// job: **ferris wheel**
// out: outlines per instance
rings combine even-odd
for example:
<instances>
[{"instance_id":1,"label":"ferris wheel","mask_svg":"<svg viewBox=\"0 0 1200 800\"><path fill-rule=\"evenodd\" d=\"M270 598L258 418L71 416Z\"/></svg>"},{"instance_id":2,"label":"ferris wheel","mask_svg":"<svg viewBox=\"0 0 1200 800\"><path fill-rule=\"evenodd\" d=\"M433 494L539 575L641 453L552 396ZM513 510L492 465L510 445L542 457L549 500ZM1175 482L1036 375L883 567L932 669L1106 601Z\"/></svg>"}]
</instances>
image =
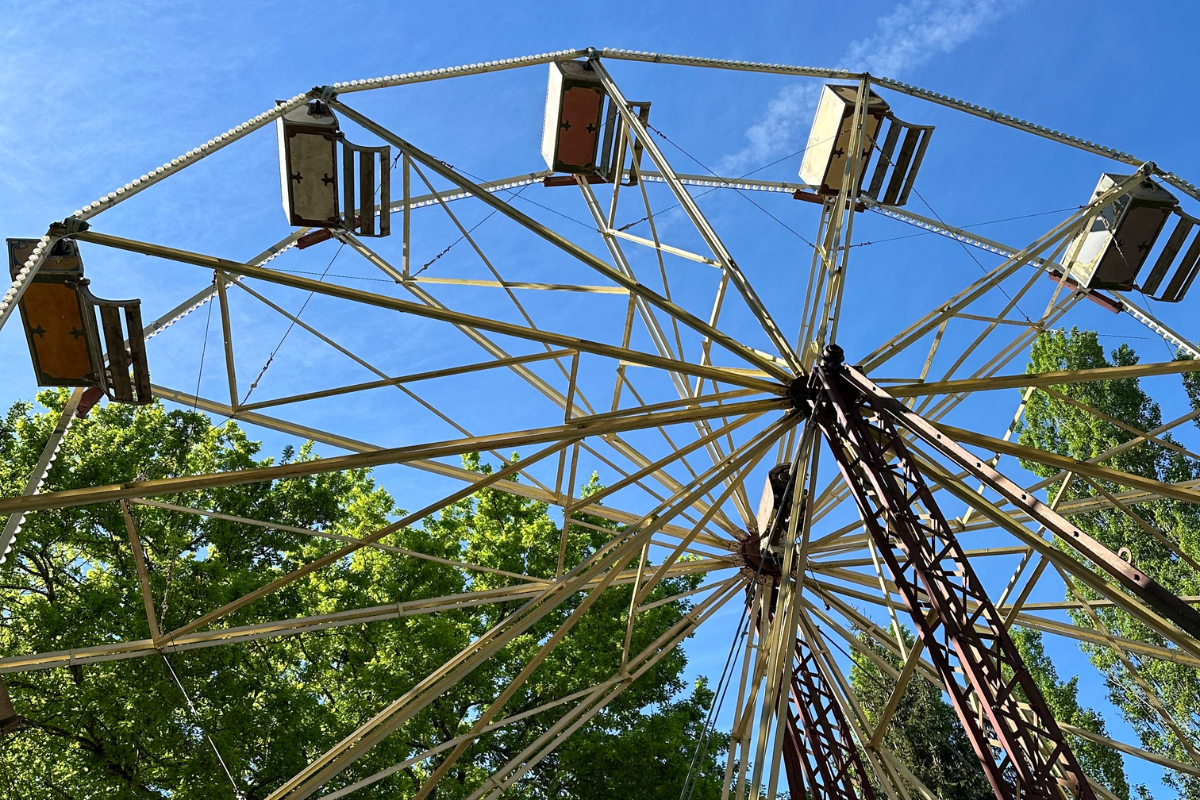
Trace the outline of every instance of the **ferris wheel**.
<instances>
[{"instance_id":1,"label":"ferris wheel","mask_svg":"<svg viewBox=\"0 0 1200 800\"><path fill-rule=\"evenodd\" d=\"M0 323L23 326L39 386L72 387L72 394L23 495L0 499L0 554L19 549L25 516L79 505L120 504L141 579L150 637L0 659L0 675L219 647L486 604L513 604L510 614L275 789L270 800L349 796L411 764L425 765L424 798L479 736L555 708L532 743L471 790L471 799L500 797L684 640L704 636L722 610L740 616L727 684L732 718L722 797L905 798L930 795L883 740L907 684L926 681L949 697L997 798L1112 797L1078 763L1070 736L1200 777L1200 764L1184 764L1056 720L1008 632L1014 625L1109 648L1126 663L1156 658L1200 668L1200 612L1071 521L1102 508L1137 517L1137 506L1164 500L1200 504L1200 489L1123 472L1099 457L1085 462L1012 441L1026 400L1036 389L1200 370L1200 352L1131 292L1168 304L1183 300L1200 266L1200 232L1183 205L1200 201L1198 188L1151 162L985 108L882 77L838 70L586 48L334 84L296 95L86 205L36 239L8 239L12 284L0 303ZM215 513L157 499L186 492L393 464L455 487L419 509L171 630L159 630L137 533L137 512L147 506L186 516ZM556 569L520 574L465 594L288 619L241 622L257 601L486 489L532 498L562 511ZM912 210L922 166L939 145L924 108L968 116L1116 162L1095 187L1079 186L1080 207L1026 245L997 242ZM797 178L791 182L678 170L666 155L674 143L653 122L670 97L629 100L609 68L628 63L812 79L820 94ZM348 454L263 467L42 492L41 487L72 421L100 401L146 405L157 398L343 450ZM269 139L274 127L286 235L246 262L113 234L102 215L229 147ZM368 97L399 98L411 86L512 70L547 74L541 157L530 148L524 173L476 176L445 161L437 143L408 140L403 116L364 111ZM855 287L879 277L855 266L854 223L867 215L919 228L1000 261L921 301L930 311L910 321L845 301ZM359 759L514 640L566 604L573 610L469 730L384 771L364 775ZM504 705L611 587L633 586L619 670L586 691L510 716ZM1195 359L1043 373L1023 373L1016 364L1042 332L1064 324L1094 302ZM289 323L374 376L332 386L321 371L292 370L289 394L253 402L239 374L234 306ZM700 208L702 192L741 194L764 212L764 225L816 213L808 263L770 273L735 258L729 235ZM84 261L108 249L195 267L213 282L143 318L141 300L103 301L104 277L85 278ZM205 304L219 313L228 399L156 381L181 354L171 328ZM365 393L398 390L429 423L400 439L364 442L352 421L326 410ZM663 580L704 573L678 623L643 649L634 646L639 623ZM873 658L894 682L882 716L870 719L855 696L842 655L852 650ZM322 247L355 256L377 282L370 291L326 272L311 278L285 266L305 250ZM1053 619L1056 610L1117 608L1144 624L1157 644ZM472 257L436 271L414 261L411 241L435 225ZM598 519L612 525L608 541L572 564L568 543ZM871 349L850 349L847 334L867 315L893 330ZM466 209L507 228L519 244L491 253ZM327 299L327 330L269 297ZM1077 478L1099 487L1091 499L1039 498L1039 491ZM1155 445L1194 412L1135 435L1119 450ZM497 453L503 465L482 474L458 465L465 453ZM1038 584L1062 583L1063 602L1031 601ZM1059 471L1030 486L1016 459ZM1015 571L980 567L996 555L1016 560ZM279 521L225 516L240 525L272 529ZM604 488L582 494L578 484L595 471ZM371 406L385 433L390 404ZM996 399L1002 390L1021 390L1020 404ZM363 352L388 349L386 369ZM1186 725L1157 705L1168 727ZM1169 532L1146 530L1177 550Z\"/></svg>"}]
</instances>

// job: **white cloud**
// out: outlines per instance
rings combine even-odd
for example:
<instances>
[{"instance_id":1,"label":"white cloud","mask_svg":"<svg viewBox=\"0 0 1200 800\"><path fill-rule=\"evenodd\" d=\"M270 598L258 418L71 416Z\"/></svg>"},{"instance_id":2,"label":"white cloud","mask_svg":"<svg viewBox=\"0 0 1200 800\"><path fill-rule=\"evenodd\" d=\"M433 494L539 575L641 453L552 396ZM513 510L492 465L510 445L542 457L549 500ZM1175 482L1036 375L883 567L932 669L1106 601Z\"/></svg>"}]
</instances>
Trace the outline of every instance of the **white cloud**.
<instances>
[{"instance_id":1,"label":"white cloud","mask_svg":"<svg viewBox=\"0 0 1200 800\"><path fill-rule=\"evenodd\" d=\"M984 28L1016 5L995 0L911 0L898 6L889 14L876 19L876 33L850 44L838 65L853 71L865 71L882 76L897 78L939 54L948 53L980 33ZM798 149L812 120L820 87L814 80L785 86L770 102L763 116L746 130L747 145L737 152L720 160L720 171L724 174L736 174Z\"/></svg>"},{"instance_id":2,"label":"white cloud","mask_svg":"<svg viewBox=\"0 0 1200 800\"><path fill-rule=\"evenodd\" d=\"M851 44L843 60L850 69L863 70L886 77L898 77L907 70L920 65L939 53L948 53L978 34L983 27L997 19L1010 7L991 0L913 0L909 3L898 5L892 14L877 19L878 33Z\"/></svg>"}]
</instances>

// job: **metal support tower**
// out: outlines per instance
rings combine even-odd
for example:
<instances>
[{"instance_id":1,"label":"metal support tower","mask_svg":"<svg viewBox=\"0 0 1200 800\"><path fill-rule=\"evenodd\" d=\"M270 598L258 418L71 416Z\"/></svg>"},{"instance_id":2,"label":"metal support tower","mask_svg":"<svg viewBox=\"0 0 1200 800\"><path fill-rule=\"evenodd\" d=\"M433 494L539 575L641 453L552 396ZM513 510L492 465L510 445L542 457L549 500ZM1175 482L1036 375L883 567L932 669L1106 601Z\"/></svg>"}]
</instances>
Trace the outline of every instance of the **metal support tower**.
<instances>
[{"instance_id":1,"label":"metal support tower","mask_svg":"<svg viewBox=\"0 0 1200 800\"><path fill-rule=\"evenodd\" d=\"M841 349L834 344L827 349L823 363L813 370L809 385L814 416L829 443L867 529L887 565L930 660L938 672L997 797L1057 800L1064 796L1091 800L1095 795L1005 627L904 444L890 409L846 380Z\"/></svg>"},{"instance_id":2,"label":"metal support tower","mask_svg":"<svg viewBox=\"0 0 1200 800\"><path fill-rule=\"evenodd\" d=\"M790 701L785 719L779 719L778 735L783 736L782 755L790 797L813 800L875 800L875 793L867 778L869 774L856 745L840 702L820 666L813 647L798 633L795 639L794 655L790 662ZM773 624L778 598L778 572L765 571L767 579L760 590L770 592L771 609L767 612ZM760 631L765 627L759 619Z\"/></svg>"},{"instance_id":3,"label":"metal support tower","mask_svg":"<svg viewBox=\"0 0 1200 800\"><path fill-rule=\"evenodd\" d=\"M814 651L802 637L796 637L796 664L791 677L792 702L796 708L796 714L789 713L784 749L785 764L792 798L807 797L811 800L874 800L875 794L867 778L868 773L853 739L841 705L820 670ZM795 769L803 774L807 795L796 791L798 782Z\"/></svg>"}]
</instances>

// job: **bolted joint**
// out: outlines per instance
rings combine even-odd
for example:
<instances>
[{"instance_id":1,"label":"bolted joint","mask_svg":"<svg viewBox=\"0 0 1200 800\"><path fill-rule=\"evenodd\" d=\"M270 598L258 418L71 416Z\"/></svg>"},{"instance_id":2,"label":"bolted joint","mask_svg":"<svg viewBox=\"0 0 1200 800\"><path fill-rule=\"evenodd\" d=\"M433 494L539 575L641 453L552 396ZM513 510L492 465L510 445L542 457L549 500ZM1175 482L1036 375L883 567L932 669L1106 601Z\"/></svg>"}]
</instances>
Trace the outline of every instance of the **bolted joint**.
<instances>
[{"instance_id":1,"label":"bolted joint","mask_svg":"<svg viewBox=\"0 0 1200 800\"><path fill-rule=\"evenodd\" d=\"M811 386L809 376L802 375L794 378L787 384L784 394L789 401L793 409L804 411L811 410L812 402L816 399L817 391L816 387Z\"/></svg>"},{"instance_id":2,"label":"bolted joint","mask_svg":"<svg viewBox=\"0 0 1200 800\"><path fill-rule=\"evenodd\" d=\"M838 344L830 344L825 347L822 357L822 365L824 369L830 372L839 372L845 363L845 356L844 351Z\"/></svg>"},{"instance_id":3,"label":"bolted joint","mask_svg":"<svg viewBox=\"0 0 1200 800\"><path fill-rule=\"evenodd\" d=\"M338 93L332 86L326 85L321 86L316 86L307 94L311 97L323 103L327 103L337 97Z\"/></svg>"},{"instance_id":4,"label":"bolted joint","mask_svg":"<svg viewBox=\"0 0 1200 800\"><path fill-rule=\"evenodd\" d=\"M50 224L48 232L51 236L60 237L69 236L89 230L89 223L77 217L68 217L61 222Z\"/></svg>"}]
</instances>

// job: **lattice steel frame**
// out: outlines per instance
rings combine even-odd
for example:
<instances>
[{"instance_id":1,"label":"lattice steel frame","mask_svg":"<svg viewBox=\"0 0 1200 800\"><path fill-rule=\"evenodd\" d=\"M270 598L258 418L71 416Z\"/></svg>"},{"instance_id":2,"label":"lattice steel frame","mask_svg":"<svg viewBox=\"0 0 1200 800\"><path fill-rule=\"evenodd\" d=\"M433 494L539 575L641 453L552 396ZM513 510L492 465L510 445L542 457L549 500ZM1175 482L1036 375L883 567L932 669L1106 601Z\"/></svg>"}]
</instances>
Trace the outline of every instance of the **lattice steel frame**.
<instances>
[{"instance_id":1,"label":"lattice steel frame","mask_svg":"<svg viewBox=\"0 0 1200 800\"><path fill-rule=\"evenodd\" d=\"M824 203L800 343L792 350L731 255L686 190L689 185L791 194L799 184L676 173L635 115L619 110L657 169L635 170L642 181L668 184L710 250L709 257L615 230L616 191L607 219L586 182L578 182L615 267L516 210L495 193L544 179L541 171L478 184L336 99L337 110L403 152L403 253L398 269L347 231L334 235L416 297L416 303L264 269L308 231L297 230L246 264L81 230L81 224L315 98L579 58L592 59L613 98L624 97L602 63L603 58L857 81L862 95L874 84L1137 167L1129 182L1153 174L1197 200L1196 186L1128 154L887 78L836 70L587 48L342 83L298 95L121 186L50 229L0 302L0 327L61 235L211 269L215 282L144 328L148 339L215 296L219 299L230 393L229 405L156 385L157 395L253 424L351 450L352 455L306 464L38 494L71 420L69 405L22 496L0 499L0 513L11 514L0 538L0 561L27 512L119 500L134 553L141 549L131 503L204 516L221 515L149 499L191 488L221 486L396 462L464 481L468 485L399 522L344 545L337 557L367 546L427 559L381 543L383 536L481 488L494 487L560 506L567 517L585 510L630 526L590 562L552 576L507 575L522 582L498 590L236 627L210 628L222 617L335 560L327 556L164 635L148 612L150 638L0 660L0 674L167 653L496 602L523 602L520 610L473 648L493 649L576 593L595 598L606 586L635 584L620 672L584 693L491 721L517 680L470 732L333 793L337 797L453 747L447 765L476 736L512 721L578 700L544 735L475 791L473 798L498 796L747 584L740 574L696 589L707 594L684 620L641 653L630 652L630 632L649 591L665 577L740 567L738 529L721 508L728 500L752 529L744 478L776 442L781 456L794 452L799 407L815 407L847 481L813 494L804 524L790 531L789 622L760 633L759 648L788 663L791 687L747 644L732 750L743 754L736 786L742 800L756 703L783 744L784 769L831 797L869 796L871 784L847 779L866 775L862 751L891 798L921 784L880 744L887 720L872 730L833 661L806 650L814 613L853 646L863 646L803 595L818 597L903 660L892 701L916 675L948 690L1000 797L1052 797L1052 785L1089 798L1091 788L1012 649L1006 626L1017 623L1151 657L1200 666L1195 598L1174 598L1060 516L1159 498L1198 502L1196 487L1135 478L1093 462L1075 462L1006 441L972 433L936 424L969 392L1190 372L1187 362L1033 375L996 376L995 372L1088 292L1077 288L1054 298L1041 318L1020 323L1004 319L1016 300L992 318L968 314L968 307L1025 266L1044 273L1058 267L1055 250L1097 209L1116 198L1124 183L1024 248L1010 247L901 209L878 205L849 188ZM565 412L561 426L386 448L258 413L261 408L329 395L329 390L252 404L238 404L227 286L237 286L376 373L384 385L403 385L249 288L250 278L450 323L486 350L492 362L442 371L458 374L499 366L510 368ZM491 269L492 265L446 204L474 197L598 271L615 286L517 285L500 279L467 285L625 294L632 300L621 346L458 313L438 303L409 271L410 212L440 205ZM866 356L863 371L873 371L930 334L934 339L919 380L891 380L885 392L854 369L806 371L838 329L855 211L863 207L1006 257L1005 263ZM1070 605L1026 602L1045 564L1099 592L1102 602L1123 608L1178 647L1123 641L1030 614ZM480 659L464 652L273 793L272 798L307 797ZM992 554L960 547L921 473L971 507L954 525L961 532L995 526L1018 538L1023 559L1007 588L1013 588L1036 553L1039 565L1013 603L990 604L966 559ZM618 397L630 364L667 372L680 393L680 402L590 414L577 407L576 367L581 352L618 360ZM571 495L579 449L589 438L605 440L636 466L616 487L658 480L672 495L649 514L630 512ZM617 240L718 268L723 276L710 319L696 317L636 280ZM1062 468L1064 472L1128 486L1130 490L1048 508L1022 490L950 439ZM1021 333L966 379L953 377L962 359L940 380L926 379L948 323L958 318L1019 325ZM619 439L626 432L659 429L685 421L701 438L672 454L681 461L703 446L714 466L682 484ZM846 604L844 597L880 604L896 617L891 591L898 590L930 652L909 652ZM779 355L758 352L720 331L717 318L729 284L743 299ZM482 477L434 460L463 452L529 445L546 446L522 464ZM534 357L505 354L484 332L538 342L556 362L574 360L563 392L525 368ZM851 495L863 511L867 534L848 527L809 541L810 526ZM1132 595L1053 549L1023 526L1032 519L1077 548ZM1004 498L994 505L902 439L916 437ZM703 335L703 354L696 364L675 355L657 314ZM1187 339L1120 294L1122 309L1173 345L1200 357ZM1199 776L1200 764L1182 764L1084 730L1069 733ZM557 455L558 484L515 484L502 479ZM744 445L734 446L731 430L775 410L784 416ZM455 187L412 197L409 174L425 168ZM655 354L633 350L629 342L635 307L655 343ZM715 342L753 368L715 367L708 354ZM672 553L649 577L644 552L651 542ZM1119 449L1150 443L1193 413L1137 437ZM531 671L578 618L573 615L522 674ZM849 159L843 187L857 187L858 159ZM841 557L866 543L875 545L868 560ZM965 665L968 687L956 684L950 661ZM815 389L800 401L784 399L799 385ZM798 710L772 715L787 693ZM699 562L678 560L695 547L706 548ZM224 517L240 524L275 527L270 521ZM861 102L853 118L859 140L865 115ZM735 785L731 752L723 793ZM760 726L759 757L772 732ZM874 561L874 577L851 572ZM895 554L885 524L907 554ZM327 532L292 528L294 533L329 537ZM567 491L560 484L571 451ZM1018 689L1032 710L1015 706ZM894 398L912 398L913 411ZM467 571L479 565L446 562Z\"/></svg>"},{"instance_id":2,"label":"lattice steel frame","mask_svg":"<svg viewBox=\"0 0 1200 800\"><path fill-rule=\"evenodd\" d=\"M813 800L874 800L875 792L867 779L868 773L852 735L840 702L822 672L816 656L804 637L796 639L795 655L796 661L791 678L791 700L794 711L789 711L784 754L792 797L807 797ZM796 791L800 781L793 777L794 771L802 773L807 794Z\"/></svg>"},{"instance_id":3,"label":"lattice steel frame","mask_svg":"<svg viewBox=\"0 0 1200 800\"><path fill-rule=\"evenodd\" d=\"M825 361L813 371L813 414L826 438L868 530L899 591L919 637L939 674L997 797L1056 800L1058 783L1068 788L1072 797L1090 800L1096 796L997 612L907 449L891 413L845 379L840 348L831 345ZM925 616L929 608L936 612L936 621ZM966 677L965 687L957 681L959 671Z\"/></svg>"}]
</instances>

